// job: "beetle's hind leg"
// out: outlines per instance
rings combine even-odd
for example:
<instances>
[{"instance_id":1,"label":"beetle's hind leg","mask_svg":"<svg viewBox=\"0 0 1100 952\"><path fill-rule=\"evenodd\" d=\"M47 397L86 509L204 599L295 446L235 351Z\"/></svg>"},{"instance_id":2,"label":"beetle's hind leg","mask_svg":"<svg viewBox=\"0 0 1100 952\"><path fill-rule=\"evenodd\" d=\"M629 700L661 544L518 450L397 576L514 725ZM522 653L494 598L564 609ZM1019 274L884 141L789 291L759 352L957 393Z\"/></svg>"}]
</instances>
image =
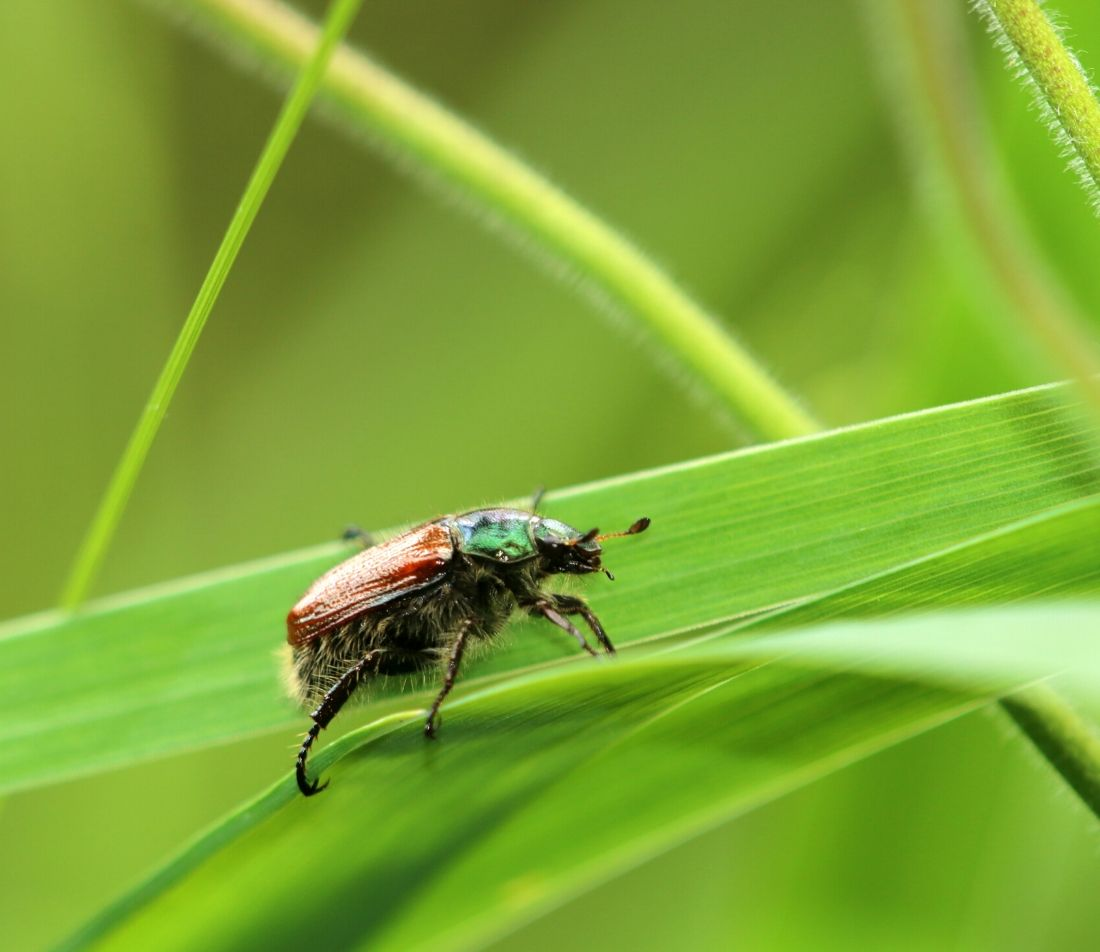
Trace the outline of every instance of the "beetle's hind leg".
<instances>
[{"instance_id":1,"label":"beetle's hind leg","mask_svg":"<svg viewBox=\"0 0 1100 952\"><path fill-rule=\"evenodd\" d=\"M585 601L578 597L566 595L548 595L534 606L534 611L575 636L589 654L595 655L596 653L573 624L564 616L581 615L606 653L610 655L615 654L615 649L603 628L598 618Z\"/></svg>"},{"instance_id":2,"label":"beetle's hind leg","mask_svg":"<svg viewBox=\"0 0 1100 952\"><path fill-rule=\"evenodd\" d=\"M327 781L320 786L316 780L311 782L307 780L305 766L309 751L323 726L318 722L314 722L307 733L299 749L296 760L296 780L299 788L303 795L310 796L319 792L327 787Z\"/></svg>"},{"instance_id":3,"label":"beetle's hind leg","mask_svg":"<svg viewBox=\"0 0 1100 952\"><path fill-rule=\"evenodd\" d=\"M430 739L434 739L436 730L436 721L439 710L444 700L451 690L458 673L467 638L469 634L472 623L469 619L463 623L455 640L447 666L442 687L433 704L424 725L425 736Z\"/></svg>"},{"instance_id":4,"label":"beetle's hind leg","mask_svg":"<svg viewBox=\"0 0 1100 952\"><path fill-rule=\"evenodd\" d=\"M371 651L345 672L333 686L328 690L318 705L310 714L314 722L310 728L299 750L296 760L296 780L302 795L311 796L324 790L328 783L320 784L317 780L309 781L306 774L306 763L311 747L319 734L333 719L355 690L364 674L372 665L376 667L381 654L380 650Z\"/></svg>"}]
</instances>

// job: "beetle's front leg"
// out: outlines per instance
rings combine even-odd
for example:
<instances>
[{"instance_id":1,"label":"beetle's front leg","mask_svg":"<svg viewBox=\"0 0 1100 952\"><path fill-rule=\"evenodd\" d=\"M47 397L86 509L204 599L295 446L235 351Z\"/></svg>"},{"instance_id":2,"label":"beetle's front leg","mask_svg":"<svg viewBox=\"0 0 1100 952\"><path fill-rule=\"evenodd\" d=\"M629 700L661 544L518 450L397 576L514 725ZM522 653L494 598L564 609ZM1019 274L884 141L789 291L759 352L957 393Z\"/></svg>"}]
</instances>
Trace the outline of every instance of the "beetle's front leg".
<instances>
[{"instance_id":1,"label":"beetle's front leg","mask_svg":"<svg viewBox=\"0 0 1100 952\"><path fill-rule=\"evenodd\" d=\"M434 739L436 730L435 723L440 707L452 688L458 673L465 645L472 624L472 620L466 620L462 625L455 641L447 667L442 687L432 706L424 727L425 736L430 739Z\"/></svg>"},{"instance_id":2,"label":"beetle's front leg","mask_svg":"<svg viewBox=\"0 0 1100 952\"><path fill-rule=\"evenodd\" d=\"M543 599L535 603L530 609L530 614L542 617L573 636L584 651L595 657L598 653L590 646L582 633L558 609L555 602L549 599Z\"/></svg>"},{"instance_id":3,"label":"beetle's front leg","mask_svg":"<svg viewBox=\"0 0 1100 952\"><path fill-rule=\"evenodd\" d=\"M566 595L556 595L551 596L553 608L562 615L581 615L607 654L611 655L615 654L615 649L603 628L598 618L585 601L578 597Z\"/></svg>"}]
</instances>

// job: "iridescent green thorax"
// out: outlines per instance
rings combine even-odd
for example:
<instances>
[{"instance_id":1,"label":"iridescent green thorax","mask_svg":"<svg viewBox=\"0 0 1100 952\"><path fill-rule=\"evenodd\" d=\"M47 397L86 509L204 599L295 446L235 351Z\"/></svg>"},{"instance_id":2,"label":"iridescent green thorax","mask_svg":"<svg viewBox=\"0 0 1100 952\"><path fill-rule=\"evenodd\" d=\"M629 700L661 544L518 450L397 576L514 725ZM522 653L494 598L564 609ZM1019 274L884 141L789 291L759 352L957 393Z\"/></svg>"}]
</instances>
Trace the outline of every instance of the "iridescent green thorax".
<instances>
[{"instance_id":1,"label":"iridescent green thorax","mask_svg":"<svg viewBox=\"0 0 1100 952\"><path fill-rule=\"evenodd\" d=\"M463 553L502 562L518 561L534 557L537 553L532 524L540 520L529 512L507 509L486 509L468 513L448 520L456 548Z\"/></svg>"}]
</instances>

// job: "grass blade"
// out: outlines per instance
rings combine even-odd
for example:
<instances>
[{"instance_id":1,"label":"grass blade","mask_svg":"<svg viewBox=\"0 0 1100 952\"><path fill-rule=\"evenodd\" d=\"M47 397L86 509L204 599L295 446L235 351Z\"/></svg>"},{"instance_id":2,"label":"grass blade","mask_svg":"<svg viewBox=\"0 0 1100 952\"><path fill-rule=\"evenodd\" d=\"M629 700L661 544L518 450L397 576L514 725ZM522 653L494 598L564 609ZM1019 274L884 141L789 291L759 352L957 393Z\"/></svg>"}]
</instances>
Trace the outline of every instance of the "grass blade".
<instances>
[{"instance_id":1,"label":"grass blade","mask_svg":"<svg viewBox=\"0 0 1100 952\"><path fill-rule=\"evenodd\" d=\"M643 513L655 520L648 535L620 543L608 557L619 581L585 587L617 644L668 636L769 611L874 580L879 576L1045 513L1062 528L1060 509L1100 492L1100 477L1088 428L1074 423L1061 406L1062 388L1038 388L586 486L549 498L546 510L580 524L624 525ZM98 603L76 617L55 613L10 622L0 630L0 714L8 728L0 754L0 785L9 791L261 732L302 723L302 717L282 695L276 650L282 642L284 613L312 578L339 558L340 547L331 546ZM1001 556L997 577L981 569L982 548L961 563L960 572L975 572L972 585L990 598L1003 597L1004 562L1014 563L1021 594L1043 590L1069 565L1081 583L1067 591L1090 590L1075 558L1066 536L1052 535L1050 549L1063 555L1037 563L1010 546ZM464 684L575 656L572 645L527 622L514 624L511 644L470 666ZM408 708L401 684L381 685L372 714Z\"/></svg>"},{"instance_id":2,"label":"grass blade","mask_svg":"<svg viewBox=\"0 0 1100 952\"><path fill-rule=\"evenodd\" d=\"M84 600L110 544L146 458L211 311L239 251L319 87L333 53L354 18L362 0L333 0L322 30L307 55L303 55L301 71L282 108L179 335L114 472L76 556L60 598L62 607L72 610Z\"/></svg>"},{"instance_id":3,"label":"grass blade","mask_svg":"<svg viewBox=\"0 0 1100 952\"><path fill-rule=\"evenodd\" d=\"M838 625L743 640L731 636L616 665L585 665L513 679L507 685L469 693L453 706L446 743L426 747L415 724L384 734L361 732L340 742L341 761L326 798L281 806L294 792L290 775L257 803L248 822L231 818L237 838L226 850L218 828L197 843L88 928L74 944L108 948L189 948L202 938L223 949L301 943L376 949L456 949L476 947L664 849L855 760L971 710L987 696L1066 667L1092 693L1100 688L1100 659L1093 634L1100 629L1100 602L992 609ZM781 654L784 664L744 663ZM309 914L302 915L302 896L309 896ZM239 909L242 889L253 901Z\"/></svg>"}]
</instances>

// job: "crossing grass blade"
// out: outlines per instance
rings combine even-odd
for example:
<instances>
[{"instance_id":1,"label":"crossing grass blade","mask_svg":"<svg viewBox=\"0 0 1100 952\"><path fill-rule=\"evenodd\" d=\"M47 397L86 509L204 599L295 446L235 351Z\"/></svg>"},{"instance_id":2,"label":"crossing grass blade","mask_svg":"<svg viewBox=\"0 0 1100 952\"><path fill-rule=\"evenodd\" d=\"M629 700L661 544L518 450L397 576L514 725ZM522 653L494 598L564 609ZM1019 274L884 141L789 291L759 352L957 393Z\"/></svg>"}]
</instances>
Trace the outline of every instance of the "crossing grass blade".
<instances>
[{"instance_id":1,"label":"crossing grass blade","mask_svg":"<svg viewBox=\"0 0 1100 952\"><path fill-rule=\"evenodd\" d=\"M383 724L344 738L324 758L334 783L323 798L298 797L290 776L184 852L77 936L72 947L187 949L315 945L375 949L456 949L477 947L663 850L861 758L976 708L989 696L1068 668L1080 688L1100 690L1100 601L991 608L830 625L745 639L730 634L630 661L525 674L503 685L469 692L452 706L445 742L426 746L416 725Z\"/></svg>"}]
</instances>

